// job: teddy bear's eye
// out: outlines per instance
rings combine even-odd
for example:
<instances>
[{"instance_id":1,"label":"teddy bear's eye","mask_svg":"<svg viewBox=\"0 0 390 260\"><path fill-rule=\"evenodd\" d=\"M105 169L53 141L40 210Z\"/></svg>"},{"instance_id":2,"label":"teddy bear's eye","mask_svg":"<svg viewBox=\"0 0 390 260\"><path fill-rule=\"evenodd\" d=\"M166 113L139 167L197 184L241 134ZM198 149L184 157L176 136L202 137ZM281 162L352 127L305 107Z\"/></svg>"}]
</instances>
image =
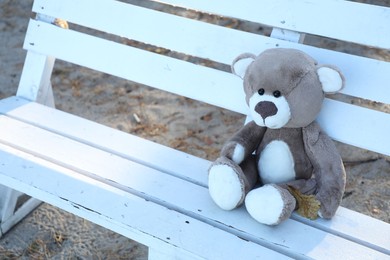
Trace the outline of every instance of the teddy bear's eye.
<instances>
[{"instance_id":1,"label":"teddy bear's eye","mask_svg":"<svg viewBox=\"0 0 390 260\"><path fill-rule=\"evenodd\" d=\"M281 92L277 90L273 92L273 96L277 98L281 96Z\"/></svg>"},{"instance_id":2,"label":"teddy bear's eye","mask_svg":"<svg viewBox=\"0 0 390 260\"><path fill-rule=\"evenodd\" d=\"M264 95L265 91L262 87L261 89L258 90L258 94L260 95Z\"/></svg>"}]
</instances>

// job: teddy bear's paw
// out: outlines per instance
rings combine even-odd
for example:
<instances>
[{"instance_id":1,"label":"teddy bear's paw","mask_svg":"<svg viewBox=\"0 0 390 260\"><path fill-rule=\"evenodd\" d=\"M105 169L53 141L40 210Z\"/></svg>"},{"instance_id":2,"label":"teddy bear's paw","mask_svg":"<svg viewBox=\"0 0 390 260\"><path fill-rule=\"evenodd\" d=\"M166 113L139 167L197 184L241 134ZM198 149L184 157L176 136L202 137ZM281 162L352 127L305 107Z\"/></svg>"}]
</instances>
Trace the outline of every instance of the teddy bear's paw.
<instances>
[{"instance_id":1,"label":"teddy bear's paw","mask_svg":"<svg viewBox=\"0 0 390 260\"><path fill-rule=\"evenodd\" d=\"M221 208L225 210L231 210L239 206L243 202L245 194L245 186L242 181L239 177L239 174L236 169L232 168L230 165L222 164L218 164L211 167L209 171L209 192L214 202Z\"/></svg>"},{"instance_id":2,"label":"teddy bear's paw","mask_svg":"<svg viewBox=\"0 0 390 260\"><path fill-rule=\"evenodd\" d=\"M263 186L248 193L245 200L245 203L247 210L252 217L259 222L268 225L276 225L289 218L291 214L294 210L296 205L296 201L294 197L286 190L276 185L271 184Z\"/></svg>"},{"instance_id":3,"label":"teddy bear's paw","mask_svg":"<svg viewBox=\"0 0 390 260\"><path fill-rule=\"evenodd\" d=\"M335 215L338 208L341 202L343 194L343 191L337 190L336 188L332 190L323 190L325 189L319 190L320 191L316 194L316 198L320 203L320 208L318 211L318 216L325 219L330 219Z\"/></svg>"},{"instance_id":4,"label":"teddy bear's paw","mask_svg":"<svg viewBox=\"0 0 390 260\"><path fill-rule=\"evenodd\" d=\"M233 152L232 159L235 163L239 164L242 163L245 157L245 149L241 144L237 143L235 147Z\"/></svg>"},{"instance_id":5,"label":"teddy bear's paw","mask_svg":"<svg viewBox=\"0 0 390 260\"><path fill-rule=\"evenodd\" d=\"M327 207L324 206L324 203L322 203L320 208L317 213L320 218L327 219L331 219L336 213L337 207L339 206L334 206L333 208Z\"/></svg>"},{"instance_id":6,"label":"teddy bear's paw","mask_svg":"<svg viewBox=\"0 0 390 260\"><path fill-rule=\"evenodd\" d=\"M335 214L335 212L330 212L330 211L323 208L321 208L317 213L320 218L327 219L331 219Z\"/></svg>"}]
</instances>

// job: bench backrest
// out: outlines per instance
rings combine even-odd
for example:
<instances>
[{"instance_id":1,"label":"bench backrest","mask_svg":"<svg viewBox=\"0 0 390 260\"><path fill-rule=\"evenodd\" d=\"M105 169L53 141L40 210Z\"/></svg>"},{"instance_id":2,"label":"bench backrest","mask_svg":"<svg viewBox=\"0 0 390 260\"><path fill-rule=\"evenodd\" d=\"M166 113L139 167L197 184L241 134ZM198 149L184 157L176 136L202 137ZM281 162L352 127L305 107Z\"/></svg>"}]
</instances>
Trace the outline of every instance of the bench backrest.
<instances>
[{"instance_id":1,"label":"bench backrest","mask_svg":"<svg viewBox=\"0 0 390 260\"><path fill-rule=\"evenodd\" d=\"M35 0L33 9L40 19L30 21L24 47L29 51L17 95L36 101L45 85L49 84L52 65L55 59L60 59L147 85L241 113L247 113L241 80L226 69L235 57L244 52L259 53L268 48L281 47L296 48L306 52L322 64L332 64L340 68L346 78L346 86L342 92L347 98L363 98L364 102L347 103L332 99L327 99L318 120L326 132L336 140L390 156L390 113L378 111L377 107L387 107L390 102L390 67L389 56L375 59L314 47L300 43L305 34L320 36L376 48L384 53L390 51L390 8L345 1L301 1L279 0L260 1L254 0L217 2L205 0L165 0L165 4L153 3L153 9L142 7L143 1L88 0ZM230 27L243 22L259 27L266 26L273 28L271 37ZM191 14L213 14L217 22L212 24L185 16L185 9L195 10ZM152 52L139 43L146 43L156 47L170 50L168 55ZM51 24L55 17L69 21L70 29L64 29ZM173 14L158 11L166 4L177 6ZM229 18L230 23L217 24L220 16ZM212 68L203 65L205 60L220 65ZM356 105L361 103L368 104L369 108ZM371 101L375 101L375 108L371 109Z\"/></svg>"}]
</instances>

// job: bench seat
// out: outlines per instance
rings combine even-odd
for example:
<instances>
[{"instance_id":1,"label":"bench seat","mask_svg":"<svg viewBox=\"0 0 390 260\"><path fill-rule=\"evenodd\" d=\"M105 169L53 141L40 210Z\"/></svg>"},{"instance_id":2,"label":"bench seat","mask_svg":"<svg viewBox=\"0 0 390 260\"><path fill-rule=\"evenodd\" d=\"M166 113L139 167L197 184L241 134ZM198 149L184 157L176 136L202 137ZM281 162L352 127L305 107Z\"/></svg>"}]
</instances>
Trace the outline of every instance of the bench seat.
<instances>
[{"instance_id":1,"label":"bench seat","mask_svg":"<svg viewBox=\"0 0 390 260\"><path fill-rule=\"evenodd\" d=\"M228 213L220 210L209 198L207 187L207 169L210 162L184 153L95 123L18 97L11 97L0 101L0 123L4 134L0 137L1 155L9 163L0 165L0 182L41 200L62 208L140 242L152 248L157 248L166 253L176 247L190 255L194 252L207 259L236 259L247 254L260 258L265 255L276 259L288 257L294 258L353 257L385 258L390 252L388 247L390 226L378 220L341 208L332 222L322 220L310 221L295 215L285 223L276 227L260 225L250 218L244 208Z\"/></svg>"}]
</instances>

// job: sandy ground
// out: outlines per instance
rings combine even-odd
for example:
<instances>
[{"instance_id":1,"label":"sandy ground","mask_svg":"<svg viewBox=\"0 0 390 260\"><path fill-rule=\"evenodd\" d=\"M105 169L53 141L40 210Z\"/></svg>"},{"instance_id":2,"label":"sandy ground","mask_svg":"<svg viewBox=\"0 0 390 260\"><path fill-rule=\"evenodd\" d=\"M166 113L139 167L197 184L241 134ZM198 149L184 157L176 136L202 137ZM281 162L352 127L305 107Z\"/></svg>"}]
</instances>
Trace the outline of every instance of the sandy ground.
<instances>
[{"instance_id":1,"label":"sandy ground","mask_svg":"<svg viewBox=\"0 0 390 260\"><path fill-rule=\"evenodd\" d=\"M112 127L144 137L211 160L216 158L222 145L241 125L244 120L243 116L156 90L137 84L68 64L64 62L58 62L54 70L53 83L57 108L97 121ZM43 204L18 225L0 239L0 259L147 259L147 248L117 234L47 204ZM345 163L348 181L346 191L342 205L346 207L390 223L390 161L379 155L344 145L338 145ZM8 0L0 0L0 98L15 95L26 52L22 50L22 44L31 8L31 0L16 1ZM361 48L357 46L317 39L309 36L306 43L323 45L329 48L340 49L370 57L374 56L386 60L390 60L389 52ZM390 5L389 1L376 1L381 4Z\"/></svg>"}]
</instances>

